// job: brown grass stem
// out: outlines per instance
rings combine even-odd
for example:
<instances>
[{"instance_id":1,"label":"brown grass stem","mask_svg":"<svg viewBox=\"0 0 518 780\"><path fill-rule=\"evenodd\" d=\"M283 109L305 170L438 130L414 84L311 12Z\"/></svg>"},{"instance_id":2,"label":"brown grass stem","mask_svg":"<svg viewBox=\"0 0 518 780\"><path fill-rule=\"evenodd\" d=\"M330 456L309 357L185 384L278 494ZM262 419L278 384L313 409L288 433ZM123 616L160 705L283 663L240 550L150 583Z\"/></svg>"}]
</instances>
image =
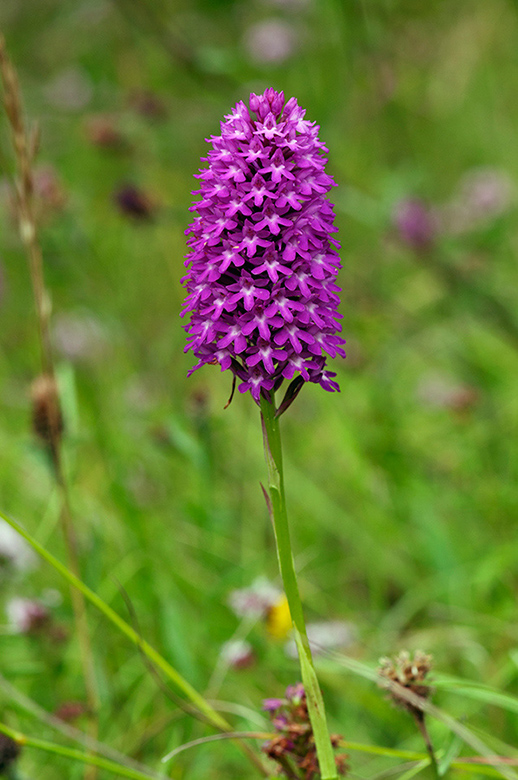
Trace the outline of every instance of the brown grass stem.
<instances>
[{"instance_id":1,"label":"brown grass stem","mask_svg":"<svg viewBox=\"0 0 518 780\"><path fill-rule=\"evenodd\" d=\"M35 305L40 351L42 375L55 383L55 373L49 325L51 308L50 299L45 286L43 259L33 201L33 163L38 149L39 135L36 126L28 130L24 118L20 89L16 71L7 53L4 39L0 32L0 73L3 86L3 101L11 131L16 164L15 189L16 208L20 236L28 258ZM69 492L63 469L61 446L62 433L58 415L50 414L48 418L48 445L51 455L53 470L61 500L61 522L70 569L78 576L80 570L77 542L73 526ZM84 598L80 592L71 587L71 597L80 651L89 716L89 735L94 740L98 734L98 716L99 700ZM85 769L85 780L95 780L98 770L91 765Z\"/></svg>"},{"instance_id":2,"label":"brown grass stem","mask_svg":"<svg viewBox=\"0 0 518 780\"><path fill-rule=\"evenodd\" d=\"M425 720L425 716L424 712L416 710L412 710L413 719L424 740L427 752L430 758L430 766L435 780L440 780L440 776L439 769L435 753L428 731Z\"/></svg>"}]
</instances>

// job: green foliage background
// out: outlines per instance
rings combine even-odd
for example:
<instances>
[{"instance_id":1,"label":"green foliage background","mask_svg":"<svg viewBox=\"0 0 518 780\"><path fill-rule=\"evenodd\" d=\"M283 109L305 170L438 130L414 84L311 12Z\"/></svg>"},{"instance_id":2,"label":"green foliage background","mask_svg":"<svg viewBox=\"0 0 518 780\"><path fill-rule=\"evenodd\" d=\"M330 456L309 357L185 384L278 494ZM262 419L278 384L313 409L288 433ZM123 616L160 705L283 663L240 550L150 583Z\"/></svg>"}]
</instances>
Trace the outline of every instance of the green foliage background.
<instances>
[{"instance_id":1,"label":"green foliage background","mask_svg":"<svg viewBox=\"0 0 518 780\"><path fill-rule=\"evenodd\" d=\"M301 586L309 619L345 619L358 628L349 654L370 664L405 647L434 653L436 669L517 694L518 664L516 615L518 478L517 226L515 205L504 215L462 235L439 237L433 251L419 257L397 237L391 219L398 200L415 195L435 204L448 203L465 172L488 165L518 179L518 15L512 0L319 0L292 6L257 0L1 0L0 24L20 77L27 113L42 124L41 159L56 168L67 195L65 209L45 219L41 235L55 324L64 316L90 322L97 344L85 357L58 360L67 426L66 460L86 582L127 617L121 585L130 597L141 630L201 692L206 688L222 647L239 625L227 605L228 593L260 576L278 577L274 543L259 484L264 472L258 410L250 397L238 395L225 412L231 380L209 366L186 380L192 357L184 354L180 315L188 206L205 141L235 102L270 85L296 96L328 145L344 269L341 273L343 325L350 357L333 362L343 391L333 396L309 385L283 419L288 499ZM29 272L4 193L0 225L0 255L5 287L0 306L0 504L63 559L57 499L47 464L30 431L28 388L39 366ZM96 614L90 614L102 699L102 740L158 769L163 753L205 732L167 700L132 647ZM333 730L354 741L422 749L409 716L390 707L378 689L326 659L318 666ZM50 711L83 695L76 642L14 636L6 631L0 636L1 674ZM249 708L232 716L239 729L261 724L260 701L298 679L297 666L259 623L249 634L258 658L250 669L228 671L217 698ZM517 742L516 714L460 696L448 685L439 687L436 703L482 732L495 753ZM186 752L169 771L174 778L243 778L250 770L233 746L221 742ZM279 65L251 61L244 42L251 24L274 17L293 27L299 48ZM2 580L1 599L57 588L64 596L55 619L73 631L68 589L43 566L24 580ZM117 210L112 193L128 181L142 187L158 205L152 221L132 220ZM82 777L81 767L28 750L20 765L30 778ZM101 149L90 142L86 123L95 114L107 114L126 142L118 149ZM422 387L438 383L470 389L471 402L458 406L424 401ZM4 720L33 734L55 736L2 693ZM127 97L141 88L155 92L165 106L166 116L154 119L137 114ZM55 95L67 80L88 95L80 106L61 105ZM352 757L357 776L377 777L387 760ZM14 171L6 121L0 131L0 165L7 177ZM446 727L432 722L432 737L438 748L449 746ZM498 318L501 305L509 312L507 326Z\"/></svg>"}]
</instances>

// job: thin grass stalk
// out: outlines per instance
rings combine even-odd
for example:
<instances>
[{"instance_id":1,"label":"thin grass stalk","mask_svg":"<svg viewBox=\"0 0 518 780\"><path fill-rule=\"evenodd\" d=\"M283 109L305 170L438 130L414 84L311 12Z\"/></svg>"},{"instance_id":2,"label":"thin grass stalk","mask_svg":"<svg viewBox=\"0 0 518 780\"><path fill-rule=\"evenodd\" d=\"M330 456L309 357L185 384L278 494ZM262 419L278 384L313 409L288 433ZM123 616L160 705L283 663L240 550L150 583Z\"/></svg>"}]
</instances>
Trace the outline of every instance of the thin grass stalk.
<instances>
[{"instance_id":1,"label":"thin grass stalk","mask_svg":"<svg viewBox=\"0 0 518 780\"><path fill-rule=\"evenodd\" d=\"M105 758L84 753L79 750L65 747L49 741L31 737L15 730L0 722L0 732L8 736L21 747L32 747L59 756L84 763L85 765L111 772L118 776L132 780L163 780L164 774L158 775L150 770L145 772L126 766Z\"/></svg>"},{"instance_id":2,"label":"thin grass stalk","mask_svg":"<svg viewBox=\"0 0 518 780\"><path fill-rule=\"evenodd\" d=\"M42 252L38 237L38 230L34 212L32 167L38 144L38 134L35 130L29 135L24 122L19 84L16 72L7 54L4 39L0 33L0 70L4 92L4 105L10 126L17 168L16 201L20 235L28 257L36 312L42 371L43 375L55 382L55 372L49 326L50 310L50 300L45 287ZM99 697L84 598L79 591L71 589L71 598L78 641L88 709L89 733L93 740L98 737L98 721ZM61 434L56 418L50 418L49 443L53 470L61 501L60 516L69 566L75 574L79 575L80 569L76 538L73 526L69 493L63 469L61 449ZM86 768L85 779L95 780L97 773L96 768Z\"/></svg>"},{"instance_id":3,"label":"thin grass stalk","mask_svg":"<svg viewBox=\"0 0 518 780\"><path fill-rule=\"evenodd\" d=\"M55 715L48 712L31 699L16 688L0 673L0 690L19 708L30 714L42 724L57 731L63 736L80 744L84 750L103 757L107 759L145 773L148 768L129 757L124 755L117 750L93 739Z\"/></svg>"},{"instance_id":4,"label":"thin grass stalk","mask_svg":"<svg viewBox=\"0 0 518 780\"><path fill-rule=\"evenodd\" d=\"M414 721L424 740L430 760L430 765L434 779L436 780L440 780L441 775L440 774L436 756L426 725L424 712L413 712Z\"/></svg>"},{"instance_id":5,"label":"thin grass stalk","mask_svg":"<svg viewBox=\"0 0 518 780\"><path fill-rule=\"evenodd\" d=\"M232 728L225 718L218 713L169 662L130 625L111 608L106 602L45 548L18 523L0 510L0 517L22 536L40 556L46 560L71 586L79 590L87 600L102 613L166 676L205 717L214 728L226 733L231 732ZM269 775L258 757L246 744L238 742L240 748L264 777Z\"/></svg>"},{"instance_id":6,"label":"thin grass stalk","mask_svg":"<svg viewBox=\"0 0 518 780\"><path fill-rule=\"evenodd\" d=\"M334 780L338 778L333 750L327 725L324 703L313 662L310 645L308 639L293 558L284 487L283 464L279 420L276 415L277 411L272 393L272 401L261 395L261 415L265 456L268 470L268 490L281 575L290 611L308 707L308 711L313 732L322 780Z\"/></svg>"}]
</instances>

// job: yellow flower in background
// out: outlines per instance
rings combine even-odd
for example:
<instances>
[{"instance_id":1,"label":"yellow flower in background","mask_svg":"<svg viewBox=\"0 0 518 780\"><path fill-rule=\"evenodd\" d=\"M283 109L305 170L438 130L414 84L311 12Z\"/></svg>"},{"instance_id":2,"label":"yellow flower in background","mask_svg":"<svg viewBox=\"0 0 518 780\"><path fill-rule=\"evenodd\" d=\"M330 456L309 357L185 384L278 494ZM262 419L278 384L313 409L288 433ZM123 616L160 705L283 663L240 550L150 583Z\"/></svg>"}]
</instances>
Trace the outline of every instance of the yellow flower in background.
<instances>
[{"instance_id":1,"label":"yellow flower in background","mask_svg":"<svg viewBox=\"0 0 518 780\"><path fill-rule=\"evenodd\" d=\"M283 639L287 637L291 630L292 626L292 620L287 599L283 593L275 603L270 606L266 615L266 623L267 631L274 637L278 639Z\"/></svg>"}]
</instances>

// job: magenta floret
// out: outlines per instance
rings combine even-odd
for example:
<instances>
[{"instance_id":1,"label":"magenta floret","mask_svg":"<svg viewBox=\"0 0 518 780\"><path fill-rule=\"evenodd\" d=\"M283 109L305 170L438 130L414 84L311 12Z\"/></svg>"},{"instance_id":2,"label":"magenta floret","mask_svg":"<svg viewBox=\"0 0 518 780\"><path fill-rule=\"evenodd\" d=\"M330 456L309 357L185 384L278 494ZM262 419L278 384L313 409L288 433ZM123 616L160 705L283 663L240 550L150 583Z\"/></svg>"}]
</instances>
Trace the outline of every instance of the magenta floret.
<instances>
[{"instance_id":1,"label":"magenta floret","mask_svg":"<svg viewBox=\"0 0 518 780\"><path fill-rule=\"evenodd\" d=\"M197 214L187 231L189 251L185 265L188 270L183 280L188 293L182 315L191 314L185 329L188 335L185 351L192 350L199 361L189 373L206 364L219 364L222 370L230 369L240 381L239 391L249 391L258 403L262 391L275 390L296 375L305 381L317 382L328 391L340 390L333 372L326 371L326 355L345 357L338 310L340 288L335 283L340 264L333 208L326 197L334 182L324 170L327 149L318 138L318 126L304 119L305 112L292 97L285 103L284 94L268 88L262 95L250 95L250 110L241 100L221 124L221 136L211 136L212 148L205 159L209 165L198 174L202 186L193 193L202 197L190 209Z\"/></svg>"}]
</instances>

